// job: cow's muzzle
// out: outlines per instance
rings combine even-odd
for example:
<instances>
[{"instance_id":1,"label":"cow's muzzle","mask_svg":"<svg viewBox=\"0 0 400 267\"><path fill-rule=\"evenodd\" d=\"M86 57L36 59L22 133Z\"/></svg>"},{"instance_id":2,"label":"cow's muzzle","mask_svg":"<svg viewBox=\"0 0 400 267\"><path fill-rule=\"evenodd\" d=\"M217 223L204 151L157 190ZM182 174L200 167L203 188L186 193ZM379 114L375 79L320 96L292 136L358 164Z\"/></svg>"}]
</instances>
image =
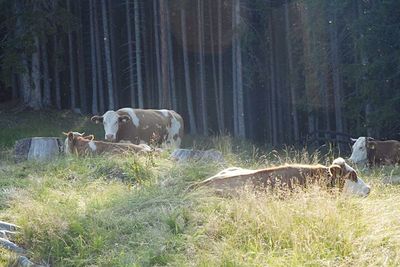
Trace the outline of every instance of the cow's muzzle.
<instances>
[{"instance_id":1,"label":"cow's muzzle","mask_svg":"<svg viewBox=\"0 0 400 267\"><path fill-rule=\"evenodd\" d=\"M113 142L117 141L116 140L115 136L111 134L107 134L106 136L105 134L105 140Z\"/></svg>"}]
</instances>

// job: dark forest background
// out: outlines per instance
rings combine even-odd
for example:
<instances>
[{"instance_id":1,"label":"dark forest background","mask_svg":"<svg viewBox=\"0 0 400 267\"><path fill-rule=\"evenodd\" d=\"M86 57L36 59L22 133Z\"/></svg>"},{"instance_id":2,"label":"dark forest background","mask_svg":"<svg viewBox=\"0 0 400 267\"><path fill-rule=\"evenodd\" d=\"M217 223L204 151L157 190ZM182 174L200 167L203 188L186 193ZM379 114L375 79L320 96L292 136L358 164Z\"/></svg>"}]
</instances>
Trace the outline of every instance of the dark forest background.
<instances>
[{"instance_id":1,"label":"dark forest background","mask_svg":"<svg viewBox=\"0 0 400 267\"><path fill-rule=\"evenodd\" d=\"M0 101L16 99L30 109L68 109L84 114L98 114L110 109L125 107L174 109L184 117L187 132L203 135L225 133L275 145L300 143L311 137L345 142L348 135L355 136L366 135L378 138L400 139L400 0L276 0L24 0L0 0Z\"/></svg>"}]
</instances>

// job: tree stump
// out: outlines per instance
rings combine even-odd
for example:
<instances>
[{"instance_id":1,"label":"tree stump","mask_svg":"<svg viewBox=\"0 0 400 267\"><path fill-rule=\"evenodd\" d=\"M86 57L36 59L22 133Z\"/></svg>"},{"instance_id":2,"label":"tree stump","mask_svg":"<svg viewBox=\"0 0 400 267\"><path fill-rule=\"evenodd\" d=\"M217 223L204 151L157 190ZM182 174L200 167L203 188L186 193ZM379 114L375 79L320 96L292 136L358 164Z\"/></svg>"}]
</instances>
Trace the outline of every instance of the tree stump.
<instances>
[{"instance_id":1,"label":"tree stump","mask_svg":"<svg viewBox=\"0 0 400 267\"><path fill-rule=\"evenodd\" d=\"M54 137L34 137L30 138L27 138L16 141L14 152L15 152L15 161L18 162L29 160L47 161L57 156L63 152L63 142L60 138Z\"/></svg>"}]
</instances>

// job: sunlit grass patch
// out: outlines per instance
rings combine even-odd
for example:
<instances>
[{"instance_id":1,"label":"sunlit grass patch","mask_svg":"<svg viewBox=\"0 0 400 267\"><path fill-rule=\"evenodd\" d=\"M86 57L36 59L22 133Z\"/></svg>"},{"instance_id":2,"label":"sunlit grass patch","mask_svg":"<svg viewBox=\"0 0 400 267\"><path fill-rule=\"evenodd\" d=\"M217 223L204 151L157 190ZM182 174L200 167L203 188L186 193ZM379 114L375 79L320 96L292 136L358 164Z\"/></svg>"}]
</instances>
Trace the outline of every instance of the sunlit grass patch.
<instances>
[{"instance_id":1,"label":"sunlit grass patch","mask_svg":"<svg viewBox=\"0 0 400 267\"><path fill-rule=\"evenodd\" d=\"M352 198L330 195L317 189L304 193L300 193L283 200L270 195L256 194L249 192L244 192L239 198L226 199L217 198L210 202L200 202L197 216L198 220L193 243L197 251L196 265L205 266L263 266L267 264L273 266L302 266L306 265L325 266L346 266L350 264L371 264L377 266L382 263L379 259L363 258L364 254L373 253L379 253L380 249L377 245L385 240L394 247L389 249L393 256L398 257L399 253L392 249L400 246L398 238L400 227L394 228L392 224L384 219L387 213L398 216L400 211L398 203L389 205L383 201L371 201L367 198ZM365 237L372 237L371 232L381 234L371 239ZM380 224L376 220L386 221ZM397 262L393 259L392 264ZM379 204L380 209L376 209Z\"/></svg>"}]
</instances>

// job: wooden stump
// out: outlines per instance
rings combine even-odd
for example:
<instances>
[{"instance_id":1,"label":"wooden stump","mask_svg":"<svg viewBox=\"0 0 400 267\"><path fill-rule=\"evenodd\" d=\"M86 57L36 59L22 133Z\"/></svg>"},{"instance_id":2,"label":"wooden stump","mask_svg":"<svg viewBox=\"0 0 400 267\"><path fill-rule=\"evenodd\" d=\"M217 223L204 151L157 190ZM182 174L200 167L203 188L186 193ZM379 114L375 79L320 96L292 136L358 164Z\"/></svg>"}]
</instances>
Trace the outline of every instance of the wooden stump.
<instances>
[{"instance_id":1,"label":"wooden stump","mask_svg":"<svg viewBox=\"0 0 400 267\"><path fill-rule=\"evenodd\" d=\"M31 138L27 138L16 141L14 152L15 152L15 161L18 162L29 160L47 161L57 156L63 152L63 142L60 138L52 137L33 137Z\"/></svg>"}]
</instances>

